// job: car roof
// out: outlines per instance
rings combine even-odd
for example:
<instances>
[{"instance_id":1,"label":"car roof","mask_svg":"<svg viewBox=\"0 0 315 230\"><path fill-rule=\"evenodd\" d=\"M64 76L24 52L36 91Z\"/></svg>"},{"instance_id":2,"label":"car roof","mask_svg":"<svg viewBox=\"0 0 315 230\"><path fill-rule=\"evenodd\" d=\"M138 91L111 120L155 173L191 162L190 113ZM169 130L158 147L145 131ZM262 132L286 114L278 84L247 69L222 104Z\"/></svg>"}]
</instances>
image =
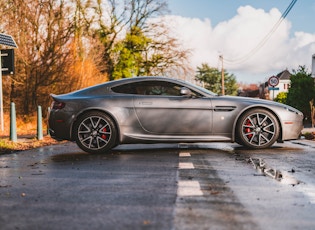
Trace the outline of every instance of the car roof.
<instances>
[{"instance_id":1,"label":"car roof","mask_svg":"<svg viewBox=\"0 0 315 230\"><path fill-rule=\"evenodd\" d=\"M184 84L185 82L178 79L175 79L162 76L141 76L137 77L127 78L116 80L110 81L105 83L105 84L112 85L117 85L129 83L133 82L148 81L162 81L179 82Z\"/></svg>"},{"instance_id":2,"label":"car roof","mask_svg":"<svg viewBox=\"0 0 315 230\"><path fill-rule=\"evenodd\" d=\"M63 96L68 96L73 95L81 96L93 94L97 95L106 92L110 93L110 89L116 86L132 83L146 81L163 81L172 82L177 84L181 84L188 87L192 87L203 94L205 93L208 94L197 86L189 83L185 81L178 79L169 78L164 76L139 76L141 77L123 78L125 79L114 80L102 83L88 87L77 90L63 95ZM53 96L57 96L58 95L53 95Z\"/></svg>"}]
</instances>

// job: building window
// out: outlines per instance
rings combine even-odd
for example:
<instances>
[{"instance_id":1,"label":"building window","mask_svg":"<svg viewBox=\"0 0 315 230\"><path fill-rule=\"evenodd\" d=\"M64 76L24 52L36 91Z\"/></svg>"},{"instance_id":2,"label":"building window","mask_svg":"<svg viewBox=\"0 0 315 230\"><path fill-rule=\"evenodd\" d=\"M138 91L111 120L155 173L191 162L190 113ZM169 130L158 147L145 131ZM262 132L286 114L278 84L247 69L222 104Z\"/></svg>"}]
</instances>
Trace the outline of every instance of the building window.
<instances>
[{"instance_id":1,"label":"building window","mask_svg":"<svg viewBox=\"0 0 315 230\"><path fill-rule=\"evenodd\" d=\"M290 84L284 84L284 89L289 89L290 88Z\"/></svg>"}]
</instances>

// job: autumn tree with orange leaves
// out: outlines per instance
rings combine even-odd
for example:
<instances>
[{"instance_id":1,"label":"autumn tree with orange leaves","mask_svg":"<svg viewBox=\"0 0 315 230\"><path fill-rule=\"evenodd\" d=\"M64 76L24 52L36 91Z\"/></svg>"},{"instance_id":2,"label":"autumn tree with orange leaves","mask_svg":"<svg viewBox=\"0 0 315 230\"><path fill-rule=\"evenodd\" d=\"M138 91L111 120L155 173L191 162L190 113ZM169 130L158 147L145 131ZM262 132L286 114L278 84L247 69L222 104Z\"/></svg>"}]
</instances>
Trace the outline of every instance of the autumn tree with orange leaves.
<instances>
[{"instance_id":1,"label":"autumn tree with orange leaves","mask_svg":"<svg viewBox=\"0 0 315 230\"><path fill-rule=\"evenodd\" d=\"M15 51L15 74L4 78L3 83L5 110L8 110L10 101L17 103L18 113L29 114L36 110L37 104L48 108L50 101L49 93L57 94L64 93L116 78L130 77L131 72L135 75L160 75L177 71L183 72L187 71L187 50L181 48L175 37L169 36L166 25L150 19L156 19L167 11L167 5L165 0L133 0L129 1L119 0L0 0L0 12L3 19L0 25L0 32L12 35L19 47ZM133 42L141 37L147 41L139 51ZM135 60L131 65L124 68L124 62L129 62ZM129 56L123 56L124 51L128 50ZM125 75L120 73L129 73Z\"/></svg>"}]
</instances>

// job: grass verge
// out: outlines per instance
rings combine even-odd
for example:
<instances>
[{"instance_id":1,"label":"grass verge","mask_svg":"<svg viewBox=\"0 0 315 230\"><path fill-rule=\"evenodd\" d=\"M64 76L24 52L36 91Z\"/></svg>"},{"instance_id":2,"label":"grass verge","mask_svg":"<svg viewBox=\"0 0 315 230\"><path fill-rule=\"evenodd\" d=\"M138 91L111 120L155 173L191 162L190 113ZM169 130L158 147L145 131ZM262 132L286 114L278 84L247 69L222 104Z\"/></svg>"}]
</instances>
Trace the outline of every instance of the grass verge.
<instances>
[{"instance_id":1,"label":"grass verge","mask_svg":"<svg viewBox=\"0 0 315 230\"><path fill-rule=\"evenodd\" d=\"M8 114L4 114L4 131L0 131L0 155L5 154L36 148L43 146L51 145L61 143L53 139L48 135L44 135L42 140L37 140L36 136L37 136L37 116L32 116L24 117L26 116L17 117L16 123L17 129L16 128L17 136L17 141L13 143L10 139L10 118ZM43 133L46 134L47 132L47 126L43 123Z\"/></svg>"},{"instance_id":2,"label":"grass verge","mask_svg":"<svg viewBox=\"0 0 315 230\"><path fill-rule=\"evenodd\" d=\"M37 138L36 137L32 138L28 137L19 138L17 142L13 142L8 139L10 138L5 138L1 137L0 140L0 155L12 153L25 150L31 149L54 144L61 143L56 141L49 136L44 136L42 140L37 140Z\"/></svg>"}]
</instances>

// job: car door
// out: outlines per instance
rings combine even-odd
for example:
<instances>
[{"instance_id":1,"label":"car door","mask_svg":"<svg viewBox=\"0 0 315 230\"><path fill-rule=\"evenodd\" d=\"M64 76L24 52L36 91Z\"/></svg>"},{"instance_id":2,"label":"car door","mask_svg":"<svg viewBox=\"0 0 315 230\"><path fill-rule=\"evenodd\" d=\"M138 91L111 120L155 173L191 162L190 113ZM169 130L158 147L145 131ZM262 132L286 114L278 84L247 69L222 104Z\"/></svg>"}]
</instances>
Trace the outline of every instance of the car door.
<instances>
[{"instance_id":1,"label":"car door","mask_svg":"<svg viewBox=\"0 0 315 230\"><path fill-rule=\"evenodd\" d=\"M190 135L205 135L211 133L212 125L212 117L211 102L209 98L203 97L187 97L180 95L180 90L183 86L168 82L154 81L146 84L144 95L134 95L134 106L137 118L142 128L147 132L154 134Z\"/></svg>"}]
</instances>

